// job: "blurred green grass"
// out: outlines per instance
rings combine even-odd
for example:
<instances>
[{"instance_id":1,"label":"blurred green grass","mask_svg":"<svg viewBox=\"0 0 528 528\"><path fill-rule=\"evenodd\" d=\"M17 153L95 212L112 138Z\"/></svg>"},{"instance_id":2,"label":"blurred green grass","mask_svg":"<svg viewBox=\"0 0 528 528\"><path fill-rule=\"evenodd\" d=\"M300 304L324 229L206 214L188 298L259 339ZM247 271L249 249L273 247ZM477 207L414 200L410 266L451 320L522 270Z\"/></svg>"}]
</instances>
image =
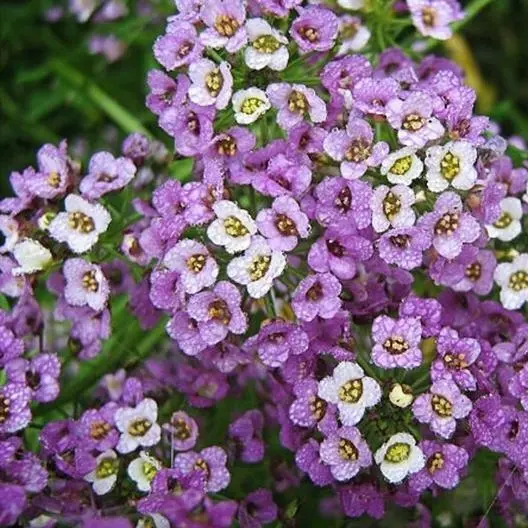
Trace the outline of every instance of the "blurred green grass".
<instances>
[{"instance_id":1,"label":"blurred green grass","mask_svg":"<svg viewBox=\"0 0 528 528\"><path fill-rule=\"evenodd\" d=\"M54 25L44 21L43 13L61 0L0 0L0 170L0 195L9 193L8 177L11 170L19 170L34 162L35 152L42 143L68 138L71 145L81 138L93 149L117 145L127 132L140 126L166 141L166 137L157 129L154 118L144 105L146 72L154 65L151 49L154 39L162 30L163 22L134 16L136 1L128 0L130 15L119 21L99 25L97 33L114 33L129 45L125 57L110 65L103 57L90 55L87 50L87 40L95 29L88 24L80 24L69 15ZM464 27L462 34L478 67L485 91L496 96L488 106L491 117L499 122L507 134L528 135L528 0L495 0ZM165 16L174 12L173 0L157 0L157 10ZM445 46L437 46L435 53L446 52Z\"/></svg>"}]
</instances>

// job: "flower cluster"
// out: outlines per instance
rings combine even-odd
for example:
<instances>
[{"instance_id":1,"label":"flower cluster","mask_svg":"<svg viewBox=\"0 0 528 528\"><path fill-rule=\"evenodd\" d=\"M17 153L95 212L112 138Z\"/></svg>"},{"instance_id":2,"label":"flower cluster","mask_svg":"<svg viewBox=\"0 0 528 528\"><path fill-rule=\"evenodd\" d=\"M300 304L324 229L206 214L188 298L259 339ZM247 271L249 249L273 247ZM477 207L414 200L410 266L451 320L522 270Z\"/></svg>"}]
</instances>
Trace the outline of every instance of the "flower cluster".
<instances>
[{"instance_id":1,"label":"flower cluster","mask_svg":"<svg viewBox=\"0 0 528 528\"><path fill-rule=\"evenodd\" d=\"M174 143L174 159L161 143L134 133L125 140L119 155L98 151L84 166L69 155L66 142L40 148L36 165L10 177L15 196L0 201L0 289L9 308L0 312L0 456L1 524L53 522L53 516L89 526L198 526L254 528L281 518L287 525L298 507L280 500L305 480L334 493L319 505L324 515L381 518L392 505L415 507L427 527L431 494L457 487L469 473L468 466L483 453L492 457L497 481L506 490L496 501L506 519L525 509L528 492L528 325L522 311L528 296L528 244L524 237L528 168L516 167L506 151L509 146L486 117L474 114L475 95L454 63L431 55L415 61L394 46L375 55L367 23L377 18L351 16L347 10L362 7L362 2L342 0L336 9L301 1L181 0L152 49L161 69L149 72L146 104ZM462 13L456 0L409 0L390 15L397 26L407 14L423 37L447 38ZM31 428L39 431L40 449L31 446ZM254 464L256 478L244 472L245 464Z\"/></svg>"}]
</instances>

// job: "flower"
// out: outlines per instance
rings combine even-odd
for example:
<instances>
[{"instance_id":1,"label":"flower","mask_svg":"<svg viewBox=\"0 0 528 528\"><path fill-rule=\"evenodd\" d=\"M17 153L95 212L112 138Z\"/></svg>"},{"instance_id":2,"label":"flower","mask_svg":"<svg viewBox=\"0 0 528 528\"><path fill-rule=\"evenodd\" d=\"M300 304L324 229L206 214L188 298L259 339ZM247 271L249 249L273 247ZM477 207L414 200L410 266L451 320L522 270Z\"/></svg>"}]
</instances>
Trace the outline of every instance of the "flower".
<instances>
[{"instance_id":1,"label":"flower","mask_svg":"<svg viewBox=\"0 0 528 528\"><path fill-rule=\"evenodd\" d=\"M416 445L415 439L408 433L396 433L375 452L375 461L378 464L383 475L390 483L397 484L404 480L407 475L415 473L421 470L425 464L425 460L424 455L420 447Z\"/></svg>"},{"instance_id":2,"label":"flower","mask_svg":"<svg viewBox=\"0 0 528 528\"><path fill-rule=\"evenodd\" d=\"M293 294L292 303L292 307L297 317L303 321L311 321L318 316L324 319L331 319L339 310L342 304L339 295L342 289L340 281L330 273L319 273L321 274L310 275L301 281Z\"/></svg>"},{"instance_id":3,"label":"flower","mask_svg":"<svg viewBox=\"0 0 528 528\"><path fill-rule=\"evenodd\" d=\"M265 239L259 235L253 237L249 247L242 256L232 259L227 266L227 274L229 278L238 283L246 286L250 296L257 299L263 297L272 288L273 280L281 275L286 265L286 259L282 252L273 250Z\"/></svg>"},{"instance_id":4,"label":"flower","mask_svg":"<svg viewBox=\"0 0 528 528\"><path fill-rule=\"evenodd\" d=\"M288 41L280 32L270 26L268 22L261 18L251 18L246 23L246 29L249 40L249 44L244 51L245 62L250 69L259 70L268 67L275 71L281 71L285 69L288 63L289 55L286 45Z\"/></svg>"},{"instance_id":5,"label":"flower","mask_svg":"<svg viewBox=\"0 0 528 528\"><path fill-rule=\"evenodd\" d=\"M139 491L146 492L151 491L151 483L158 470L162 468L162 465L160 461L152 456L148 455L145 451L140 451L140 456L131 461L127 468L127 472L130 477L136 484Z\"/></svg>"},{"instance_id":6,"label":"flower","mask_svg":"<svg viewBox=\"0 0 528 528\"><path fill-rule=\"evenodd\" d=\"M189 97L192 102L200 106L208 106L213 105L220 110L226 108L231 97L233 80L228 63L222 61L219 65L208 59L202 59L190 64L188 72L191 83L188 92Z\"/></svg>"},{"instance_id":7,"label":"flower","mask_svg":"<svg viewBox=\"0 0 528 528\"><path fill-rule=\"evenodd\" d=\"M438 193L444 191L450 186L459 190L469 190L474 186L477 179L477 172L474 166L477 158L477 150L470 142L463 140L449 142L442 146L437 145L429 147L426 152L425 163L427 169L426 176L427 186L429 190Z\"/></svg>"},{"instance_id":8,"label":"flower","mask_svg":"<svg viewBox=\"0 0 528 528\"><path fill-rule=\"evenodd\" d=\"M426 460L424 468L412 475L409 479L409 487L414 490L420 493L435 484L444 489L452 489L456 487L460 480L462 472L467 465L469 458L468 452L462 447L447 443L441 443L434 441L424 440L419 444Z\"/></svg>"},{"instance_id":9,"label":"flower","mask_svg":"<svg viewBox=\"0 0 528 528\"><path fill-rule=\"evenodd\" d=\"M519 309L528 299L528 254L524 253L515 257L512 263L500 263L495 270L494 279L501 289L500 292L500 299L502 304L506 309L513 310Z\"/></svg>"},{"instance_id":10,"label":"flower","mask_svg":"<svg viewBox=\"0 0 528 528\"><path fill-rule=\"evenodd\" d=\"M18 222L13 218L7 215L0 215L0 254L4 253L11 252L16 244L19 238L19 231Z\"/></svg>"},{"instance_id":11,"label":"flower","mask_svg":"<svg viewBox=\"0 0 528 528\"><path fill-rule=\"evenodd\" d=\"M415 149L408 147L404 147L391 153L384 158L381 164L380 170L381 174L385 175L390 183L395 184L411 185L414 180L420 177L423 170L424 165L422 161L416 154Z\"/></svg>"},{"instance_id":12,"label":"flower","mask_svg":"<svg viewBox=\"0 0 528 528\"><path fill-rule=\"evenodd\" d=\"M396 228L409 227L414 224L416 216L412 206L415 201L415 196L413 190L402 184L391 187L381 185L375 188L371 199L372 219L372 225L376 232L381 232L385 231L391 226Z\"/></svg>"},{"instance_id":13,"label":"flower","mask_svg":"<svg viewBox=\"0 0 528 528\"><path fill-rule=\"evenodd\" d=\"M210 493L215 493L227 487L230 481L230 474L226 467L227 456L224 450L216 446L203 449L198 453L194 452L181 453L177 455L174 461L173 467L185 474L195 471L201 472L205 476L206 482L206 491Z\"/></svg>"},{"instance_id":14,"label":"flower","mask_svg":"<svg viewBox=\"0 0 528 528\"><path fill-rule=\"evenodd\" d=\"M115 451L110 449L100 454L96 459L96 468L85 476L83 479L91 483L94 491L98 495L103 495L111 491L116 482L119 469L119 462L118 457Z\"/></svg>"},{"instance_id":15,"label":"flower","mask_svg":"<svg viewBox=\"0 0 528 528\"><path fill-rule=\"evenodd\" d=\"M310 232L310 225L308 217L302 211L297 201L289 196L280 196L273 201L271 209L263 209L257 214L256 222L258 229L268 240L270 247L275 250L282 251L292 251L297 244L298 237L307 238Z\"/></svg>"},{"instance_id":16,"label":"flower","mask_svg":"<svg viewBox=\"0 0 528 528\"><path fill-rule=\"evenodd\" d=\"M412 93L404 100L395 97L389 101L386 106L387 110L387 119L390 125L398 131L398 139L402 145L419 149L423 147L430 141L440 138L444 133L444 128L440 121L432 115L435 109L435 104L432 97L424 92L417 91Z\"/></svg>"},{"instance_id":17,"label":"flower","mask_svg":"<svg viewBox=\"0 0 528 528\"><path fill-rule=\"evenodd\" d=\"M318 396L328 402L337 405L341 422L346 426L352 426L358 423L362 418L366 409L374 406L381 400L381 389L378 383L372 378L365 376L362 368L356 363L348 361L342 361L335 368L332 375L324 378L319 382Z\"/></svg>"},{"instance_id":18,"label":"flower","mask_svg":"<svg viewBox=\"0 0 528 528\"><path fill-rule=\"evenodd\" d=\"M246 250L252 242L252 236L257 232L257 226L247 211L238 207L235 203L227 200L222 200L217 202L212 206L217 218L208 226L207 235L213 243L220 246L224 246L227 252L232 254Z\"/></svg>"},{"instance_id":19,"label":"flower","mask_svg":"<svg viewBox=\"0 0 528 528\"><path fill-rule=\"evenodd\" d=\"M479 237L481 230L478 222L471 214L463 212L463 207L461 198L450 190L441 194L436 201L434 211L423 215L420 219L418 226L433 235L433 246L439 254L447 259L453 259L459 255L465 243L472 243Z\"/></svg>"},{"instance_id":20,"label":"flower","mask_svg":"<svg viewBox=\"0 0 528 528\"><path fill-rule=\"evenodd\" d=\"M161 435L161 427L156 423L158 411L157 403L153 400L149 398L145 398L134 407L126 407L115 410L115 420L116 426L121 434L116 449L121 453L129 453L135 450L138 446L149 447L158 443Z\"/></svg>"},{"instance_id":21,"label":"flower","mask_svg":"<svg viewBox=\"0 0 528 528\"><path fill-rule=\"evenodd\" d=\"M327 114L326 106L323 100L318 96L314 90L303 85L299 84L274 83L267 86L266 92L272 105L278 109L277 122L281 128L288 130L301 123L304 119L307 113L314 124L325 121Z\"/></svg>"},{"instance_id":22,"label":"flower","mask_svg":"<svg viewBox=\"0 0 528 528\"><path fill-rule=\"evenodd\" d=\"M256 528L268 523L272 522L277 518L278 512L277 505L274 503L272 493L267 489L263 488L259 488L246 496L239 506L238 513L238 520L241 528Z\"/></svg>"},{"instance_id":23,"label":"flower","mask_svg":"<svg viewBox=\"0 0 528 528\"><path fill-rule=\"evenodd\" d=\"M300 14L291 25L290 34L297 43L302 54L313 51L326 51L332 48L338 33L339 26L338 18L331 10L321 6L310 6L303 9Z\"/></svg>"},{"instance_id":24,"label":"flower","mask_svg":"<svg viewBox=\"0 0 528 528\"><path fill-rule=\"evenodd\" d=\"M24 238L16 244L13 249L13 255L19 265L11 270L14 276L26 274L32 274L44 269L52 262L53 257L50 251L39 242L29 238Z\"/></svg>"},{"instance_id":25,"label":"flower","mask_svg":"<svg viewBox=\"0 0 528 528\"><path fill-rule=\"evenodd\" d=\"M338 56L345 55L349 52L353 52L358 51L365 47L371 36L370 30L363 24L361 19L358 17L347 15L342 15L339 20L339 36L342 41L337 53Z\"/></svg>"},{"instance_id":26,"label":"flower","mask_svg":"<svg viewBox=\"0 0 528 528\"><path fill-rule=\"evenodd\" d=\"M373 145L374 135L371 127L365 120L356 118L351 116L346 127L346 131L340 130L331 131L324 140L324 148L326 153L335 160L341 162L340 168L342 176L346 179L358 179L366 172L368 168L378 166L389 151L389 147L387 143L382 141Z\"/></svg>"},{"instance_id":27,"label":"flower","mask_svg":"<svg viewBox=\"0 0 528 528\"><path fill-rule=\"evenodd\" d=\"M505 197L500 202L500 207L501 211L500 216L493 224L486 225L486 229L490 238L497 238L502 241L508 242L516 238L521 233L522 229L521 221L523 216L523 209L521 201L515 197Z\"/></svg>"},{"instance_id":28,"label":"flower","mask_svg":"<svg viewBox=\"0 0 528 528\"><path fill-rule=\"evenodd\" d=\"M214 284L219 273L219 269L215 260L210 254L206 246L199 242L189 239L185 239L176 243L165 255L163 259L164 264L169 270L179 273L178 280L181 284L185 293L192 294L196 293Z\"/></svg>"},{"instance_id":29,"label":"flower","mask_svg":"<svg viewBox=\"0 0 528 528\"><path fill-rule=\"evenodd\" d=\"M9 382L0 388L0 434L3 435L24 429L31 420L31 413L29 408L32 392L28 387L23 384Z\"/></svg>"},{"instance_id":30,"label":"flower","mask_svg":"<svg viewBox=\"0 0 528 528\"><path fill-rule=\"evenodd\" d=\"M431 246L431 235L420 228L414 226L395 229L385 232L380 238L378 244L378 249L380 257L389 264L394 264L406 270L410 270L422 265L424 251Z\"/></svg>"},{"instance_id":31,"label":"flower","mask_svg":"<svg viewBox=\"0 0 528 528\"><path fill-rule=\"evenodd\" d=\"M442 437L447 439L451 437L455 431L456 425L456 420L464 418L470 413L472 406L471 400L460 392L460 390L452 380L448 379L440 379L432 384L428 393L418 396L415 400L412 407L415 417L422 423L427 423L433 432Z\"/></svg>"},{"instance_id":32,"label":"flower","mask_svg":"<svg viewBox=\"0 0 528 528\"><path fill-rule=\"evenodd\" d=\"M185 65L190 65L202 57L203 46L198 37L196 29L191 23L183 21L176 21L168 25L166 34L157 38L154 44L153 49L154 55L157 61L166 69L171 71Z\"/></svg>"},{"instance_id":33,"label":"flower","mask_svg":"<svg viewBox=\"0 0 528 528\"><path fill-rule=\"evenodd\" d=\"M98 312L105 308L110 292L110 288L108 282L99 266L88 262L80 258L72 258L65 261L63 268L63 272L66 282L64 293L66 299L68 303L74 306L83 306L87 305L94 310Z\"/></svg>"},{"instance_id":34,"label":"flower","mask_svg":"<svg viewBox=\"0 0 528 528\"><path fill-rule=\"evenodd\" d=\"M267 111L272 107L265 92L255 87L250 87L250 88L236 91L232 98L232 103L236 122L243 125L247 125L253 123Z\"/></svg>"},{"instance_id":35,"label":"flower","mask_svg":"<svg viewBox=\"0 0 528 528\"><path fill-rule=\"evenodd\" d=\"M189 300L187 306L187 313L196 323L201 339L208 345L214 345L225 339L229 332L236 334L243 334L247 328L247 319L240 307L241 301L241 295L237 288L227 281L220 281L211 290L195 294Z\"/></svg>"},{"instance_id":36,"label":"flower","mask_svg":"<svg viewBox=\"0 0 528 528\"><path fill-rule=\"evenodd\" d=\"M164 429L170 434L171 444L174 449L178 451L186 451L193 448L195 446L198 436L198 426L195 420L189 416L183 411L177 411L172 415L169 423L164 425Z\"/></svg>"},{"instance_id":37,"label":"flower","mask_svg":"<svg viewBox=\"0 0 528 528\"><path fill-rule=\"evenodd\" d=\"M323 440L320 447L320 452L321 460L330 466L330 470L335 479L339 481L346 481L352 478L363 468L369 467L372 462L372 455L368 446L357 428L353 427L341 427L334 433L332 433Z\"/></svg>"},{"instance_id":38,"label":"flower","mask_svg":"<svg viewBox=\"0 0 528 528\"><path fill-rule=\"evenodd\" d=\"M128 158L122 157L116 159L113 155L107 152L100 152L91 157L88 169L88 173L81 181L79 188L83 196L90 200L96 200L109 192L121 189L130 183L136 174L136 167L132 161Z\"/></svg>"},{"instance_id":39,"label":"flower","mask_svg":"<svg viewBox=\"0 0 528 528\"><path fill-rule=\"evenodd\" d=\"M46 199L52 199L64 194L71 183L73 172L70 161L66 152L67 142L63 141L58 148L50 144L46 144L41 147L37 154L37 158L39 170L30 178L26 182L28 190L34 195Z\"/></svg>"},{"instance_id":40,"label":"flower","mask_svg":"<svg viewBox=\"0 0 528 528\"><path fill-rule=\"evenodd\" d=\"M451 379L463 390L476 390L477 387L475 378L469 367L474 364L480 355L481 349L479 342L475 339L471 338L461 338L456 330L446 327L441 330L437 340L437 359L431 364L431 377L433 382L442 379Z\"/></svg>"},{"instance_id":41,"label":"flower","mask_svg":"<svg viewBox=\"0 0 528 528\"><path fill-rule=\"evenodd\" d=\"M312 427L321 422L327 413L328 405L326 401L317 396L319 384L315 379L306 379L298 382L294 385L294 393L296 397L289 409L289 417L295 424L304 427Z\"/></svg>"},{"instance_id":42,"label":"flower","mask_svg":"<svg viewBox=\"0 0 528 528\"><path fill-rule=\"evenodd\" d=\"M107 210L100 204L91 204L80 196L73 194L69 194L65 200L65 212L58 213L57 215L51 222L48 230L52 238L58 241L67 243L71 250L76 253L83 253L89 250L97 243L100 234L104 233L107 229L111 221L111 217Z\"/></svg>"},{"instance_id":43,"label":"flower","mask_svg":"<svg viewBox=\"0 0 528 528\"><path fill-rule=\"evenodd\" d=\"M244 4L238 0L207 0L203 3L200 13L200 17L207 27L200 35L201 42L206 46L217 49L224 48L230 53L234 53L242 48L247 43L247 35L244 23L246 14Z\"/></svg>"},{"instance_id":44,"label":"flower","mask_svg":"<svg viewBox=\"0 0 528 528\"><path fill-rule=\"evenodd\" d=\"M241 416L230 424L228 434L236 445L237 454L244 463L257 463L263 460L265 452L265 445L262 437L262 433L264 425L264 416L260 411L255 409L246 412Z\"/></svg>"},{"instance_id":45,"label":"flower","mask_svg":"<svg viewBox=\"0 0 528 528\"><path fill-rule=\"evenodd\" d=\"M422 359L422 353L419 347L422 333L422 328L419 319L412 317L395 320L387 316L381 315L374 320L372 327L372 335L374 344L372 351L372 358L375 364L383 368L394 368L398 367L407 369L411 369L420 366Z\"/></svg>"},{"instance_id":46,"label":"flower","mask_svg":"<svg viewBox=\"0 0 528 528\"><path fill-rule=\"evenodd\" d=\"M462 18L463 14L457 2L446 0L407 0L407 5L410 11L413 22L416 27L422 35L432 37L441 40L448 40L452 35L452 31L449 24Z\"/></svg>"}]
</instances>

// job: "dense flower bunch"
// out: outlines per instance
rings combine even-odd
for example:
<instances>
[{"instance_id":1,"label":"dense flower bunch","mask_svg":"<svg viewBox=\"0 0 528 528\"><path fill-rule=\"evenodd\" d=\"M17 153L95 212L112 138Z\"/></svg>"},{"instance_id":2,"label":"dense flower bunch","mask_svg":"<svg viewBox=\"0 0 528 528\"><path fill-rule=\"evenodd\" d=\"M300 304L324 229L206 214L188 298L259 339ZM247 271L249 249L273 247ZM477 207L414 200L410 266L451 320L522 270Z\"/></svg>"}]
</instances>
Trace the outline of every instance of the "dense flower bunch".
<instances>
[{"instance_id":1,"label":"dense flower bunch","mask_svg":"<svg viewBox=\"0 0 528 528\"><path fill-rule=\"evenodd\" d=\"M366 23L346 10L361 7L363 2L342 0L335 9L296 1L182 0L154 45L154 56L164 69L149 72L147 106L158 116L160 127L174 139L175 161L159 142L134 134L127 138L118 157L108 152L95 153L85 167L70 157L66 143L41 147L36 166L10 176L15 196L0 201L0 289L6 300L0 316L0 524L34 523L50 527L58 520L90 526L228 527L236 520L244 528L293 519L299 502L285 503L281 496L307 483L333 491L321 504L321 515L382 518L393 505L409 508L408 525L430 526L430 496L458 487L478 453L496 453L492 467L501 490L496 505L507 522L526 507L528 494L528 326L522 311L528 298L528 249L523 227L528 171L506 155L507 144L487 118L474 114L475 95L454 63L431 55L415 61L394 47L378 53L367 26L386 16L387 2L366 13ZM448 38L450 23L463 17L456 0L410 0L389 12L388 34L395 36L410 19L425 37ZM245 465L255 465L255 473L243 476Z\"/></svg>"}]
</instances>

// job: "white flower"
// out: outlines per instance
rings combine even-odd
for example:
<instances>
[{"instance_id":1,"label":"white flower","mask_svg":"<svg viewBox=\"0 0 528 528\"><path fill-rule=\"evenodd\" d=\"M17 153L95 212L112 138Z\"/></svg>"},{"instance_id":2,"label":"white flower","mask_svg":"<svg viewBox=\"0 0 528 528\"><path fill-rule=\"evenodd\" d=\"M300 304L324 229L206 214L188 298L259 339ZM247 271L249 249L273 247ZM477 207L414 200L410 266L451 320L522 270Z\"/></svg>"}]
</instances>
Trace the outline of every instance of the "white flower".
<instances>
[{"instance_id":1,"label":"white flower","mask_svg":"<svg viewBox=\"0 0 528 528\"><path fill-rule=\"evenodd\" d=\"M413 226L416 217L415 213L411 206L415 203L415 196L413 190L404 185L396 185L390 188L384 185L381 185L375 188L371 201L371 208L373 213L372 224L375 231L379 233L385 231L391 226L395 228Z\"/></svg>"},{"instance_id":2,"label":"white flower","mask_svg":"<svg viewBox=\"0 0 528 528\"><path fill-rule=\"evenodd\" d=\"M381 390L379 384L372 378L365 376L362 368L356 362L343 361L337 365L333 372L332 376L327 376L319 382L318 393L319 397L326 401L337 405L341 422L347 426L352 426L358 423L362 418L366 409L375 405L381 400Z\"/></svg>"},{"instance_id":3,"label":"white flower","mask_svg":"<svg viewBox=\"0 0 528 528\"><path fill-rule=\"evenodd\" d=\"M254 298L261 298L271 289L274 279L282 274L287 261L281 251L273 251L270 247L266 239L259 235L253 238L250 246L243 256L235 258L227 265L227 275L234 281L240 284L246 285L249 295Z\"/></svg>"},{"instance_id":4,"label":"white flower","mask_svg":"<svg viewBox=\"0 0 528 528\"><path fill-rule=\"evenodd\" d=\"M266 67L276 71L280 71L285 69L288 63L289 55L286 45L288 41L281 33L271 27L269 23L261 18L251 18L246 23L246 28L249 39L249 44L245 49L245 61L248 67L255 70L260 70Z\"/></svg>"},{"instance_id":5,"label":"white flower","mask_svg":"<svg viewBox=\"0 0 528 528\"><path fill-rule=\"evenodd\" d=\"M476 161L477 155L476 149L470 142L463 140L449 142L443 146L433 146L427 149L425 161L427 168L426 178L429 190L438 193L447 189L450 185L454 188L460 190L468 190L473 187L477 179L477 172L474 166Z\"/></svg>"},{"instance_id":6,"label":"white flower","mask_svg":"<svg viewBox=\"0 0 528 528\"><path fill-rule=\"evenodd\" d=\"M240 124L246 125L254 122L268 110L272 107L265 92L255 87L250 88L245 90L240 90L235 93L232 98L232 103L236 121Z\"/></svg>"},{"instance_id":7,"label":"white flower","mask_svg":"<svg viewBox=\"0 0 528 528\"><path fill-rule=\"evenodd\" d=\"M152 528L152 521L154 524L155 528L169 528L171 527L170 523L167 518L157 513L151 513L148 518L139 519L136 525L136 528Z\"/></svg>"},{"instance_id":8,"label":"white flower","mask_svg":"<svg viewBox=\"0 0 528 528\"><path fill-rule=\"evenodd\" d=\"M413 397L412 390L407 386L403 386L397 382L392 388L389 394L389 399L392 404L400 408L405 408L409 406L413 401Z\"/></svg>"},{"instance_id":9,"label":"white flower","mask_svg":"<svg viewBox=\"0 0 528 528\"><path fill-rule=\"evenodd\" d=\"M66 212L59 213L51 222L48 229L51 236L57 241L67 243L71 250L76 253L82 253L87 251L96 244L100 234L106 231L111 221L111 217L107 210L102 206L98 204L92 204L76 194L69 194L65 200L65 208Z\"/></svg>"},{"instance_id":10,"label":"white flower","mask_svg":"<svg viewBox=\"0 0 528 528\"><path fill-rule=\"evenodd\" d=\"M83 306L87 305L95 311L98 312L102 311L106 306L110 292L110 287L107 280L99 266L88 262L81 258L71 258L65 261L63 268L63 273L66 283L64 289L64 296L67 302L73 306Z\"/></svg>"},{"instance_id":11,"label":"white flower","mask_svg":"<svg viewBox=\"0 0 528 528\"><path fill-rule=\"evenodd\" d=\"M13 253L14 256L19 265L17 268L13 268L12 272L14 276L25 274L31 274L41 270L48 266L52 260L52 255L50 251L37 241L29 238L25 238L19 242L14 246Z\"/></svg>"},{"instance_id":12,"label":"white flower","mask_svg":"<svg viewBox=\"0 0 528 528\"><path fill-rule=\"evenodd\" d=\"M189 67L188 73L192 84L189 88L188 93L190 100L194 103L200 106L207 106L214 105L218 109L222 109L226 108L231 97L233 80L230 70L230 66L227 62L223 62L218 65L209 59L202 59L192 63Z\"/></svg>"},{"instance_id":13,"label":"white flower","mask_svg":"<svg viewBox=\"0 0 528 528\"><path fill-rule=\"evenodd\" d=\"M127 468L127 472L131 479L136 483L139 490L145 492L151 491L151 483L158 470L161 469L162 465L160 461L149 455L145 451L141 451L140 456L132 461Z\"/></svg>"},{"instance_id":14,"label":"white flower","mask_svg":"<svg viewBox=\"0 0 528 528\"><path fill-rule=\"evenodd\" d=\"M338 5L343 8L346 9L354 10L358 10L363 8L365 4L365 0L338 0Z\"/></svg>"},{"instance_id":15,"label":"white flower","mask_svg":"<svg viewBox=\"0 0 528 528\"><path fill-rule=\"evenodd\" d=\"M519 254L511 263L505 263L499 264L495 270L494 275L495 282L501 287L500 296L501 302L506 309L513 310L519 309L528 299L528 253Z\"/></svg>"},{"instance_id":16,"label":"white flower","mask_svg":"<svg viewBox=\"0 0 528 528\"><path fill-rule=\"evenodd\" d=\"M116 425L121 434L119 441L116 448L120 453L128 453L133 451L139 446L149 447L156 444L160 441L161 433L161 427L156 423L158 410L156 401L147 398L142 401L134 408L128 407L118 409L115 414L115 419Z\"/></svg>"},{"instance_id":17,"label":"white flower","mask_svg":"<svg viewBox=\"0 0 528 528\"><path fill-rule=\"evenodd\" d=\"M500 201L501 215L497 221L494 224L486 226L488 234L491 238L497 238L502 241L510 241L517 237L522 231L521 221L523 214L522 204L519 198L512 197L506 197Z\"/></svg>"},{"instance_id":18,"label":"white flower","mask_svg":"<svg viewBox=\"0 0 528 528\"><path fill-rule=\"evenodd\" d=\"M12 251L19 238L18 225L17 221L13 218L7 215L0 215L0 254L10 252Z\"/></svg>"},{"instance_id":19,"label":"white flower","mask_svg":"<svg viewBox=\"0 0 528 528\"><path fill-rule=\"evenodd\" d=\"M364 25L363 25L358 17L345 16L340 17L339 28L339 35L342 42L338 50L337 55L343 55L352 51L353 52L361 50L368 42L371 36L370 30Z\"/></svg>"},{"instance_id":20,"label":"white flower","mask_svg":"<svg viewBox=\"0 0 528 528\"><path fill-rule=\"evenodd\" d=\"M248 248L251 242L251 236L256 233L257 229L256 224L247 211L240 208L233 202L226 200L222 200L217 202L213 205L213 209L217 217L209 226L207 230L207 234L210 240L215 244L220 246L224 246L227 252L232 254L243 251Z\"/></svg>"},{"instance_id":21,"label":"white flower","mask_svg":"<svg viewBox=\"0 0 528 528\"><path fill-rule=\"evenodd\" d=\"M398 433L393 435L390 439L379 448L375 454L375 460L385 478L391 483L399 483L409 474L419 472L425 465L425 458L423 453L416 443L415 439L409 433Z\"/></svg>"},{"instance_id":22,"label":"white flower","mask_svg":"<svg viewBox=\"0 0 528 528\"><path fill-rule=\"evenodd\" d=\"M100 454L96 459L96 468L85 476L84 479L92 484L94 492L98 495L102 495L108 493L115 485L119 468L119 461L116 452L111 449Z\"/></svg>"},{"instance_id":23,"label":"white flower","mask_svg":"<svg viewBox=\"0 0 528 528\"><path fill-rule=\"evenodd\" d=\"M409 185L417 178L421 175L423 168L423 163L419 157L415 154L415 150L409 147L405 147L388 155L383 161L380 168L381 174L386 175L389 182L393 184L398 184Z\"/></svg>"}]
</instances>

